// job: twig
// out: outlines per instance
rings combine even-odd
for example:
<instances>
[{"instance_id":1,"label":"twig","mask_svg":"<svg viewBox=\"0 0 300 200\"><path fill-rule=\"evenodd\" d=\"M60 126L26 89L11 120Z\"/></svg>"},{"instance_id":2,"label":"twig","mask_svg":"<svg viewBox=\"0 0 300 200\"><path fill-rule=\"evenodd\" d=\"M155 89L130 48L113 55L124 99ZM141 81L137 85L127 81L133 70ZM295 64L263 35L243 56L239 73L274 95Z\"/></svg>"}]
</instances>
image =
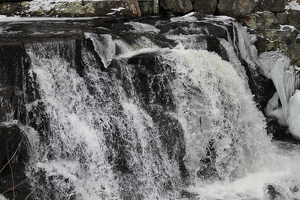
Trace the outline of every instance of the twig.
<instances>
[{"instance_id":1,"label":"twig","mask_svg":"<svg viewBox=\"0 0 300 200\"><path fill-rule=\"evenodd\" d=\"M38 184L27 196L24 200L26 200L35 192L38 187L39 187L40 183L38 183Z\"/></svg>"},{"instance_id":2,"label":"twig","mask_svg":"<svg viewBox=\"0 0 300 200\"><path fill-rule=\"evenodd\" d=\"M23 181L20 183L14 186L16 187L12 188L11 188L1 193L4 194L12 190L16 190L14 189L28 181L30 178L29 176L28 178L27 178Z\"/></svg>"},{"instance_id":3,"label":"twig","mask_svg":"<svg viewBox=\"0 0 300 200\"><path fill-rule=\"evenodd\" d=\"M8 161L11 172L12 184L13 199L14 200L15 200L16 194L15 196L15 192L14 179L13 170L10 160ZM9 152L8 147L6 147L7 155L7 160L9 157Z\"/></svg>"},{"instance_id":4,"label":"twig","mask_svg":"<svg viewBox=\"0 0 300 200\"><path fill-rule=\"evenodd\" d=\"M0 173L4 170L7 165L10 164L11 161L14 157L20 148L21 147L21 143L22 143L24 139L24 135L22 133L22 138L19 144L18 143L18 147L12 156L8 161L3 167L0 171Z\"/></svg>"}]
</instances>

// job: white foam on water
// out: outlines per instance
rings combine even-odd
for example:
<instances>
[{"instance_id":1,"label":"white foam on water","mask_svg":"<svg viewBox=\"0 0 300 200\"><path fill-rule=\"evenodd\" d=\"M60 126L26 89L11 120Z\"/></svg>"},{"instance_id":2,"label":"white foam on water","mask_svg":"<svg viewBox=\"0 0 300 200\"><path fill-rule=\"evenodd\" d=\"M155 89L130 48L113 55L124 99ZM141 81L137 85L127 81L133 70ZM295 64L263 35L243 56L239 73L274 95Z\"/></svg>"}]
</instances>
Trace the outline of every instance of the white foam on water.
<instances>
[{"instance_id":1,"label":"white foam on water","mask_svg":"<svg viewBox=\"0 0 300 200\"><path fill-rule=\"evenodd\" d=\"M300 171L298 169L300 154L299 148L296 144L293 148L293 145L286 143L276 143L269 146L270 150L266 157L267 158L262 166L253 173L247 173L245 177L230 182L226 181L218 181L211 183L204 184L199 182L194 186L187 187L187 190L198 195L197 199L206 200L228 200L232 199L239 200L261 200L273 198L280 199L296 199L300 197L300 194L298 189L300 181L298 175Z\"/></svg>"},{"instance_id":2,"label":"white foam on water","mask_svg":"<svg viewBox=\"0 0 300 200\"><path fill-rule=\"evenodd\" d=\"M41 170L45 171L47 175L57 177L61 176L64 178L56 180L67 186L56 188L61 191L57 194L57 198L66 194L64 190L72 185L75 186L75 191L84 199L96 199L107 196L112 199L117 196L118 192L111 167L106 158L106 153L108 150L105 144L105 139L103 134L96 125L98 120L104 120L103 126L107 126L110 122L101 115L99 105L89 93L84 80L78 76L77 72L71 68L72 63L69 62L55 53L55 47L52 52L46 49L50 46L56 47L62 44L55 43L27 45L27 50L32 62L32 73L36 74L37 81L39 85L41 100L45 106L45 112L49 119L49 134L48 138L50 143L41 150L42 147L33 147L40 150L35 153L36 155L31 162L31 168L35 168L36 171ZM76 43L73 41L64 45L69 46L71 52L76 49L72 46ZM46 145L41 142L32 144L33 145ZM54 160L46 158L50 156L55 158ZM67 161L68 156L71 161Z\"/></svg>"},{"instance_id":3,"label":"white foam on water","mask_svg":"<svg viewBox=\"0 0 300 200\"><path fill-rule=\"evenodd\" d=\"M177 77L173 83L173 91L177 104L177 110L180 122L185 132L186 148L185 162L190 172L191 178L197 180L197 171L201 167L200 159L206 155L206 151L209 141L215 141L213 145L217 156L215 161L215 165L218 175L225 180L229 180L238 177L242 177L248 172L254 171L262 164L264 157L262 152L266 151L265 145L270 144L269 138L265 136L265 126L263 117L256 107L249 90L245 88L244 80L237 74L232 65L214 54L206 51L200 51L179 49L173 50L173 54L164 54L165 62L174 67Z\"/></svg>"}]
</instances>

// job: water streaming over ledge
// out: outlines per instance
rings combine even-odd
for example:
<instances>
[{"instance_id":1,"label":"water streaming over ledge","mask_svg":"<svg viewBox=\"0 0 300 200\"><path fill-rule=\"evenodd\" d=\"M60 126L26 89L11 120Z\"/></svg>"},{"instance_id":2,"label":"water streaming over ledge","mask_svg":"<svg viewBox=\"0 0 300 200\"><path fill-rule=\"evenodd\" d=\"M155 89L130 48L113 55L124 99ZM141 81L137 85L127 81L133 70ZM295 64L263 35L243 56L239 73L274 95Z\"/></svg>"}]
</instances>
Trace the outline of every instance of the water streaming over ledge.
<instances>
[{"instance_id":1,"label":"water streaming over ledge","mask_svg":"<svg viewBox=\"0 0 300 200\"><path fill-rule=\"evenodd\" d=\"M26 121L21 127L27 135L31 144L31 155L27 167L27 174L35 178L30 180L33 188L37 187L35 199L80 199L87 200L110 199L236 199L298 199L300 180L296 174L300 172L297 167L300 153L298 146L271 143L271 139L266 134L264 116L257 107L249 88L246 72L240 61L246 61L253 73L260 62L253 54L253 48L244 29L236 24L213 22L200 23L173 18L172 22L158 21L153 24L130 22L124 25L133 27L121 33L110 33L108 28L98 27L101 32L85 30L81 38L26 43L25 48L30 61L27 84L35 87L33 100L25 101ZM220 30L224 36L213 37ZM212 45L217 49L212 52ZM131 37L136 39L129 42Z\"/></svg>"}]
</instances>

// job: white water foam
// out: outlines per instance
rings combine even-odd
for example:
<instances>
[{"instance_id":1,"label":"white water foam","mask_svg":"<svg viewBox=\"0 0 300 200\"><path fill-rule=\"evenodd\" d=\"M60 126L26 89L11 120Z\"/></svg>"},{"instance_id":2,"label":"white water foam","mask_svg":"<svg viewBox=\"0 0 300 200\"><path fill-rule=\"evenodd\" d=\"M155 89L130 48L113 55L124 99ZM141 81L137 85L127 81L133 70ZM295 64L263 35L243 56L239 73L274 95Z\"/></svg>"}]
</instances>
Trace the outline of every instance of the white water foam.
<instances>
[{"instance_id":1,"label":"white water foam","mask_svg":"<svg viewBox=\"0 0 300 200\"><path fill-rule=\"evenodd\" d=\"M74 186L78 197L80 196L84 199L99 199L99 196L103 198L109 196L110 200L118 197L118 192L111 167L106 158L107 149L104 136L95 125L98 120L103 120L102 126L109 126L109 121L99 112L100 108L98 103L90 95L83 79L79 77L76 71L71 68L71 64L53 51L47 51L47 46L55 46L59 44L36 44L26 47L32 62L32 72L36 75L40 90L41 100L46 108L46 114L49 118L50 127L49 138L49 146L41 147L35 147L35 149L40 149L33 158L31 167L37 171L41 170L45 171L47 176L52 177L62 176L64 179L56 179L58 188L56 188L59 192L56 197L58 199L65 194L64 189ZM41 142L32 144L33 145L46 145ZM70 42L70 49L76 49L72 48L73 42ZM59 184L67 185L59 188ZM48 161L49 156L54 158Z\"/></svg>"},{"instance_id":2,"label":"white water foam","mask_svg":"<svg viewBox=\"0 0 300 200\"><path fill-rule=\"evenodd\" d=\"M201 164L199 162L201 157L205 156L208 144L211 140L215 141L214 146L217 156L215 165L218 174L222 179L227 180L233 179L237 177L243 177L245 173L253 171L260 165L263 160L262 152L266 151L265 146L269 144L269 140L265 135L263 116L257 109L252 99L252 96L246 88L244 82L234 70L233 66L212 53L205 51L181 50L175 50L176 56L171 56L166 59L172 61L178 76L174 82L174 94L176 99L179 118L185 132L187 151L185 159L192 176L196 178L196 172L199 168ZM249 115L253 117L248 118ZM178 59L173 58L178 57Z\"/></svg>"}]
</instances>

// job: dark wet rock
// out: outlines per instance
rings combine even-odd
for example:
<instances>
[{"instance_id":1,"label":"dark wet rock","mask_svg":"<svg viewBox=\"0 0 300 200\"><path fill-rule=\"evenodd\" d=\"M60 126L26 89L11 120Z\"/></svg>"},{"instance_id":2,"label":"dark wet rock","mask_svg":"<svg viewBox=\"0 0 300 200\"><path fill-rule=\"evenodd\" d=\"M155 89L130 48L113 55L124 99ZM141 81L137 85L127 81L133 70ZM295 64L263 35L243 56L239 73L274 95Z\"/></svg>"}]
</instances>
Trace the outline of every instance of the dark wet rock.
<instances>
[{"instance_id":1,"label":"dark wet rock","mask_svg":"<svg viewBox=\"0 0 300 200\"><path fill-rule=\"evenodd\" d=\"M244 21L246 25L255 30L259 30L274 29L279 29L280 27L279 22L275 15L272 12L268 11L262 11L264 12L260 12L252 14L249 15L244 18Z\"/></svg>"},{"instance_id":2,"label":"dark wet rock","mask_svg":"<svg viewBox=\"0 0 300 200\"><path fill-rule=\"evenodd\" d=\"M6 197L10 199L23 200L31 193L31 189L28 183L27 178L31 178L25 175L25 164L29 159L29 147L27 139L23 131L16 125L6 125L0 124L0 168L3 169L0 173L0 192ZM30 196L26 199L32 199ZM11 190L15 187L14 192ZM13 175L13 181L12 178L12 173ZM18 186L16 185L21 184Z\"/></svg>"},{"instance_id":3,"label":"dark wet rock","mask_svg":"<svg viewBox=\"0 0 300 200\"><path fill-rule=\"evenodd\" d=\"M299 192L299 186L293 186L295 187L291 187L290 190L292 193L296 193Z\"/></svg>"},{"instance_id":4,"label":"dark wet rock","mask_svg":"<svg viewBox=\"0 0 300 200\"><path fill-rule=\"evenodd\" d=\"M194 3L194 10L200 12L202 12L206 14L214 14L216 10L217 4L217 0L205 1L207 0L195 0Z\"/></svg>"},{"instance_id":5,"label":"dark wet rock","mask_svg":"<svg viewBox=\"0 0 300 200\"><path fill-rule=\"evenodd\" d=\"M135 73L133 77L133 85L145 110L148 112L157 126L161 141L167 152L170 158L175 159L178 163L182 177L185 178L188 176L186 168L183 160L185 153L185 145L184 141L183 130L178 120L171 115L166 113L171 113L175 111L175 107L170 85L172 78L171 66L159 63L159 55L148 53L150 54L141 54L133 57L128 60L128 63L135 66Z\"/></svg>"},{"instance_id":6,"label":"dark wet rock","mask_svg":"<svg viewBox=\"0 0 300 200\"><path fill-rule=\"evenodd\" d=\"M197 194L195 194L186 190L182 190L180 195L182 199L183 198L190 199L190 200L197 199Z\"/></svg>"},{"instance_id":7,"label":"dark wet rock","mask_svg":"<svg viewBox=\"0 0 300 200\"><path fill-rule=\"evenodd\" d=\"M214 145L215 145L215 141L216 140L212 139L208 142L206 149L206 155L200 159L200 165L198 170L197 173L198 178L202 179L203 180L209 180L214 179L218 177L218 174L215 165L216 159L218 155L217 154Z\"/></svg>"},{"instance_id":8,"label":"dark wet rock","mask_svg":"<svg viewBox=\"0 0 300 200\"><path fill-rule=\"evenodd\" d=\"M198 178L203 179L201 180L206 180L218 177L218 174L215 167L209 158L202 158L200 161L200 167L197 173Z\"/></svg>"},{"instance_id":9,"label":"dark wet rock","mask_svg":"<svg viewBox=\"0 0 300 200\"><path fill-rule=\"evenodd\" d=\"M262 75L261 74L257 74L257 75L250 78L249 80L249 84L252 92L255 94L254 99L258 104L258 108L263 111L264 109L267 105L269 100L273 95L276 90L276 89L272 81L273 80L268 79Z\"/></svg>"},{"instance_id":10,"label":"dark wet rock","mask_svg":"<svg viewBox=\"0 0 300 200\"><path fill-rule=\"evenodd\" d=\"M160 3L161 8L162 8L167 11L169 11L173 13L180 14L184 14L192 11L193 10L193 6L190 0L161 0Z\"/></svg>"},{"instance_id":11,"label":"dark wet rock","mask_svg":"<svg viewBox=\"0 0 300 200\"><path fill-rule=\"evenodd\" d=\"M228 54L226 50L220 43L219 39L217 37L213 37L211 36L206 38L207 42L207 50L213 52L217 53L222 59L229 62L229 58Z\"/></svg>"},{"instance_id":12,"label":"dark wet rock","mask_svg":"<svg viewBox=\"0 0 300 200\"><path fill-rule=\"evenodd\" d=\"M17 95L15 91L13 86L5 84L0 84L1 88L0 89L1 106L0 107L0 120L1 122L6 121L13 119L14 112L17 110L18 104L18 100Z\"/></svg>"},{"instance_id":13,"label":"dark wet rock","mask_svg":"<svg viewBox=\"0 0 300 200\"><path fill-rule=\"evenodd\" d=\"M226 15L234 17L239 17L244 16L248 14L252 13L257 5L254 0L220 0L217 6L218 12L219 14Z\"/></svg>"},{"instance_id":14,"label":"dark wet rock","mask_svg":"<svg viewBox=\"0 0 300 200\"><path fill-rule=\"evenodd\" d=\"M278 141L282 141L296 144L300 144L299 140L295 139L292 135L288 130L288 127L278 124L277 119L271 118L267 118L267 128L266 128L268 135L271 135L273 140Z\"/></svg>"},{"instance_id":15,"label":"dark wet rock","mask_svg":"<svg viewBox=\"0 0 300 200\"><path fill-rule=\"evenodd\" d=\"M205 37L210 36L214 37L223 38L226 40L228 39L228 34L227 29L222 26L220 26L217 24L208 23L200 21L195 23L178 22L168 23L164 23L156 27L161 30L160 33L163 34L168 33L174 35L199 35L203 40L203 36Z\"/></svg>"},{"instance_id":16,"label":"dark wet rock","mask_svg":"<svg viewBox=\"0 0 300 200\"><path fill-rule=\"evenodd\" d=\"M16 119L25 122L25 107L21 103L31 98L30 94L25 100L23 90L25 88L29 89L31 87L26 83L28 76L27 72L29 68L29 62L28 57L22 44L18 43L11 43L1 44L0 42L0 53L1 57L0 64L1 68L0 69L0 106L0 122L13 120Z\"/></svg>"},{"instance_id":17,"label":"dark wet rock","mask_svg":"<svg viewBox=\"0 0 300 200\"><path fill-rule=\"evenodd\" d=\"M19 72L25 71L22 69L22 65L23 65L27 58L27 55L25 49L21 43L0 43L0 52L1 56L0 65L1 65L0 72L0 83L4 83L7 84L21 88L22 84L23 79L24 80L23 74Z\"/></svg>"},{"instance_id":18,"label":"dark wet rock","mask_svg":"<svg viewBox=\"0 0 300 200\"><path fill-rule=\"evenodd\" d=\"M135 64L135 74L133 78L136 89L141 96L140 97L142 101L145 105L154 104L160 105L166 109L171 110L175 108L173 103L173 99L170 86L169 88L169 81L171 74L167 74L163 72L171 72L171 66L164 66L159 64L159 60L158 55L154 54L142 54L133 57L128 60L128 64ZM162 74L162 76L157 76L157 74Z\"/></svg>"},{"instance_id":19,"label":"dark wet rock","mask_svg":"<svg viewBox=\"0 0 300 200\"><path fill-rule=\"evenodd\" d=\"M275 186L271 185L267 185L267 194L270 200L282 199L282 194L281 196L280 192L278 192Z\"/></svg>"}]
</instances>

